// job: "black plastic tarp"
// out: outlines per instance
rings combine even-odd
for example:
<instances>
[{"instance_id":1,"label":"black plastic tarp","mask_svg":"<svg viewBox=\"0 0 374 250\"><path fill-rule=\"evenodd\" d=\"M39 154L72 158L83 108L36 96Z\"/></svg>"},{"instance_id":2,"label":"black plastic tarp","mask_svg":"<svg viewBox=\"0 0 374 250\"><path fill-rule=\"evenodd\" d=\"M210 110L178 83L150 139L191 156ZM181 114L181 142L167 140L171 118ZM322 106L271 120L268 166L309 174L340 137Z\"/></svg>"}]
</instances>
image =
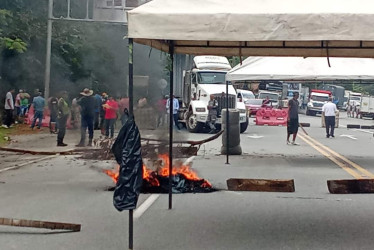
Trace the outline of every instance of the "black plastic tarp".
<instances>
[{"instance_id":1,"label":"black plastic tarp","mask_svg":"<svg viewBox=\"0 0 374 250\"><path fill-rule=\"evenodd\" d=\"M129 116L122 127L116 140L112 147L112 151L118 164L120 165L119 176L115 189L113 199L113 203L116 209L120 211L135 209L137 204L138 197L142 187L143 175L141 148L141 140L139 130L134 120L134 116Z\"/></svg>"}]
</instances>

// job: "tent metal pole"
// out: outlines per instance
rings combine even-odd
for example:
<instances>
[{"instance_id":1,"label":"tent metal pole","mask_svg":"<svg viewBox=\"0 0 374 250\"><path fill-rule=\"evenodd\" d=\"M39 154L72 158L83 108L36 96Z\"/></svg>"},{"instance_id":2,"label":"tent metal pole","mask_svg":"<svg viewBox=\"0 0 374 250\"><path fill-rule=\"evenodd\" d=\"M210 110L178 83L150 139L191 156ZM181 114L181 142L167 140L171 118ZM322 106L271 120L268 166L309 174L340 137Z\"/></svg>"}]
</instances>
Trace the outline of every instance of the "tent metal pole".
<instances>
[{"instance_id":1,"label":"tent metal pole","mask_svg":"<svg viewBox=\"0 0 374 250\"><path fill-rule=\"evenodd\" d=\"M133 209L130 209L129 212L129 249L133 249Z\"/></svg>"},{"instance_id":2,"label":"tent metal pole","mask_svg":"<svg viewBox=\"0 0 374 250\"><path fill-rule=\"evenodd\" d=\"M129 55L129 82L128 87L129 105L129 112L132 116L133 114L133 66L133 39L129 37L128 41ZM133 209L129 210L129 249L133 249Z\"/></svg>"},{"instance_id":3,"label":"tent metal pole","mask_svg":"<svg viewBox=\"0 0 374 250\"><path fill-rule=\"evenodd\" d=\"M229 102L228 85L228 81L226 81L226 126L225 130L226 134L226 145L227 143L226 150L226 164L229 164Z\"/></svg>"},{"instance_id":4,"label":"tent metal pole","mask_svg":"<svg viewBox=\"0 0 374 250\"><path fill-rule=\"evenodd\" d=\"M129 105L129 113L133 115L134 98L133 95L133 39L131 38L128 39L129 57L129 83L128 87Z\"/></svg>"},{"instance_id":5,"label":"tent metal pole","mask_svg":"<svg viewBox=\"0 0 374 250\"><path fill-rule=\"evenodd\" d=\"M174 88L173 84L174 62L174 45L173 41L170 41L169 47L170 63L173 65L170 68L169 76L170 88L169 110L169 209L172 209L172 174L173 154L173 108L174 104L173 100ZM178 126L178 124L175 125Z\"/></svg>"}]
</instances>

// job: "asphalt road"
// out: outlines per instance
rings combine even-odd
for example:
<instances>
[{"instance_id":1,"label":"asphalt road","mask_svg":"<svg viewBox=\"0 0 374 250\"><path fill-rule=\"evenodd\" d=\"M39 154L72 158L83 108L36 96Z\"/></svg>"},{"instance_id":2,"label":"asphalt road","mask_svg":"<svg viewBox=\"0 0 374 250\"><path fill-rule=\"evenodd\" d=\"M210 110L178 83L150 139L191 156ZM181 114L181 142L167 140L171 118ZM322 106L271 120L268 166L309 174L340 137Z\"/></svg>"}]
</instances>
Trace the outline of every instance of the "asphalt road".
<instances>
[{"instance_id":1,"label":"asphalt road","mask_svg":"<svg viewBox=\"0 0 374 250\"><path fill-rule=\"evenodd\" d=\"M210 181L220 191L207 194L183 194L173 195L173 210L168 210L168 195L141 194L134 224L134 249L339 249L374 249L372 209L374 203L373 194L337 195L329 194L326 181L332 179L353 179L359 176L369 179L369 174L374 173L374 157L372 153L373 135L371 130L347 129L346 124L374 125L374 121L348 118L343 113L335 137L327 139L319 117L300 116L300 122L311 122L311 128L306 128L309 138L301 131L297 141L300 146L286 145L286 127L255 126L252 119L248 130L241 135L242 156L230 156L230 164L225 164L226 158L220 155L221 138L203 145L193 161L193 167L201 177ZM0 172L0 217L8 217L82 224L82 231L75 233L28 228L0 226L0 249L128 249L128 212L117 213L112 204L112 193L105 190L113 185L110 179L98 170L113 167L113 162L85 161L73 156L56 156L49 159L14 170ZM294 179L296 192L292 193L238 192L227 191L226 181L230 178ZM369 172L364 173L356 168L349 172L330 159L338 156L344 157ZM201 139L210 136L205 134L193 134L184 131L174 134L176 138ZM146 131L143 136L151 136L152 132ZM150 207L143 209L146 203Z\"/></svg>"}]
</instances>

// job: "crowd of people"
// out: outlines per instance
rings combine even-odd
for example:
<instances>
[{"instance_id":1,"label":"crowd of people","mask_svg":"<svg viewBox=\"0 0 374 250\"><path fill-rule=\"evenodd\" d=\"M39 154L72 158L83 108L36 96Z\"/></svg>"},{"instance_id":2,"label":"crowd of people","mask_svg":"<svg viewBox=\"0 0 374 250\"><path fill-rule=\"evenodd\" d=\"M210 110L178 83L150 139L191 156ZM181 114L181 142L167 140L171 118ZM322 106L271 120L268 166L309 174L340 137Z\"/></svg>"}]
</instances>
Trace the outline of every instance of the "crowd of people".
<instances>
[{"instance_id":1,"label":"crowd of people","mask_svg":"<svg viewBox=\"0 0 374 250\"><path fill-rule=\"evenodd\" d=\"M15 98L13 96L15 92L15 88L11 88L6 94L5 98L4 113L2 126L3 128L7 128L12 127L14 123L18 123L26 114L27 113L30 106L30 99L34 99L24 90L20 89Z\"/></svg>"},{"instance_id":2,"label":"crowd of people","mask_svg":"<svg viewBox=\"0 0 374 250\"><path fill-rule=\"evenodd\" d=\"M24 117L28 116L33 113L30 126L31 130L35 128L40 129L46 115L49 116L49 127L50 133L57 134L57 146L67 146L64 139L67 126L78 129L79 128L81 133L80 140L76 146L81 147L88 146L92 146L94 130L100 130L101 134L109 138L114 138L115 123L119 117L124 122L123 115L127 110L129 106L129 102L128 98L120 98L116 100L113 96L109 96L107 93L97 94L94 95L92 90L86 88L76 97L69 106L68 91L62 91L55 96L50 96L46 102L41 91L36 90L33 96L21 89L14 99L15 88L10 88L5 97L4 113L2 127L9 128L14 124L20 122L24 122ZM86 145L86 135L88 131L88 142Z\"/></svg>"}]
</instances>

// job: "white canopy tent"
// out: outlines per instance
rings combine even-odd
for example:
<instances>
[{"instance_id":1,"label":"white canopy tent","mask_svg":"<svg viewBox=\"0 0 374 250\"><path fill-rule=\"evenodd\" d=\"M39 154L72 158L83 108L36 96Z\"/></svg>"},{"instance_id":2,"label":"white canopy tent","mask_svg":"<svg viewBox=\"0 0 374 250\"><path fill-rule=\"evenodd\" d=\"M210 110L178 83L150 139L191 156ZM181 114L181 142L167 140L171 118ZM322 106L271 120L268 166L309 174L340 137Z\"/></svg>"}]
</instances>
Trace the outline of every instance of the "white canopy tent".
<instances>
[{"instance_id":1,"label":"white canopy tent","mask_svg":"<svg viewBox=\"0 0 374 250\"><path fill-rule=\"evenodd\" d=\"M309 58L295 57L249 57L240 64L235 67L226 75L226 80L231 81L258 80L287 80L310 81L319 80L323 81L334 80L374 80L374 59L370 58L330 58L330 68L326 58L311 57Z\"/></svg>"},{"instance_id":2,"label":"white canopy tent","mask_svg":"<svg viewBox=\"0 0 374 250\"><path fill-rule=\"evenodd\" d=\"M370 0L316 0L312 1L294 0L231 0L212 0L208 1L194 0L154 0L133 10L128 13L128 36L138 43L145 44L167 52L169 51L169 41L173 41L175 53L199 55L200 54L258 56L308 56L321 57L325 56L354 57L374 57L374 34L373 30L374 16L374 2Z\"/></svg>"},{"instance_id":3,"label":"white canopy tent","mask_svg":"<svg viewBox=\"0 0 374 250\"><path fill-rule=\"evenodd\" d=\"M154 0L128 12L129 62L129 82L130 112L132 108L132 78L133 74L132 47L133 42L150 46L170 54L172 62L175 54L242 56L290 56L313 57L367 57L374 58L374 34L373 30L374 16L374 2L370 0L316 0L312 1L300 0L211 0L207 1L197 0ZM172 128L172 112L170 112L169 137L169 179L171 184L172 152L173 135ZM173 93L173 78L170 78L170 97ZM169 210L172 203L171 187L169 187ZM227 121L229 112L227 108ZM231 136L226 136L227 141Z\"/></svg>"}]
</instances>

